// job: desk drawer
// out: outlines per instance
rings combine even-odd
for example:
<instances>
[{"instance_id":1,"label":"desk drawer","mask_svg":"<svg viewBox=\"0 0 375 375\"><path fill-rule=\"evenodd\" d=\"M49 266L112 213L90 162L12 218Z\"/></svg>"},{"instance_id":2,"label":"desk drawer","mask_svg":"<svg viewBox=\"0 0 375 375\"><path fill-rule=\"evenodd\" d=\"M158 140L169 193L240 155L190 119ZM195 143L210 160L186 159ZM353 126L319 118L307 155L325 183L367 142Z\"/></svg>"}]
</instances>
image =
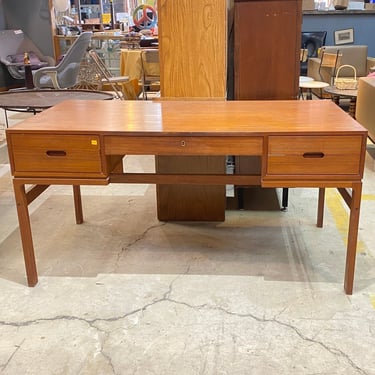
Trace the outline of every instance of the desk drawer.
<instances>
[{"instance_id":1,"label":"desk drawer","mask_svg":"<svg viewBox=\"0 0 375 375\"><path fill-rule=\"evenodd\" d=\"M32 176L33 172L39 175L54 176L75 176L96 177L101 175L102 169L101 165L99 137L86 135L50 135L12 134L10 138L14 173L15 176Z\"/></svg>"},{"instance_id":2,"label":"desk drawer","mask_svg":"<svg viewBox=\"0 0 375 375\"><path fill-rule=\"evenodd\" d=\"M361 159L363 136L351 136L270 136L268 150L267 175L359 175Z\"/></svg>"},{"instance_id":3,"label":"desk drawer","mask_svg":"<svg viewBox=\"0 0 375 375\"><path fill-rule=\"evenodd\" d=\"M263 151L263 137L240 137L206 136L188 137L150 136L134 137L106 136L104 140L105 155L117 155L121 154L134 155L141 155L145 154L152 155L197 155L201 156L208 155L213 156L234 155L261 155Z\"/></svg>"}]
</instances>

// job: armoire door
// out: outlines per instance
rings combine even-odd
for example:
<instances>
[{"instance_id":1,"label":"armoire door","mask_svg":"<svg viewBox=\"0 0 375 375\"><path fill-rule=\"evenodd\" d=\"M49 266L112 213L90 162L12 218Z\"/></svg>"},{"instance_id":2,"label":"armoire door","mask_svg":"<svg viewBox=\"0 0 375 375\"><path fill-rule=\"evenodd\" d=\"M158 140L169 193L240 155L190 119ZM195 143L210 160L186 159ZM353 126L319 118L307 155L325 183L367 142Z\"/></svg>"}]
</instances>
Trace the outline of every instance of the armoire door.
<instances>
[{"instance_id":1,"label":"armoire door","mask_svg":"<svg viewBox=\"0 0 375 375\"><path fill-rule=\"evenodd\" d=\"M298 85L300 66L299 55L300 49L302 14L301 0L235 0L234 21L234 97L238 100L254 99L267 100L283 100L296 99L298 95Z\"/></svg>"}]
</instances>

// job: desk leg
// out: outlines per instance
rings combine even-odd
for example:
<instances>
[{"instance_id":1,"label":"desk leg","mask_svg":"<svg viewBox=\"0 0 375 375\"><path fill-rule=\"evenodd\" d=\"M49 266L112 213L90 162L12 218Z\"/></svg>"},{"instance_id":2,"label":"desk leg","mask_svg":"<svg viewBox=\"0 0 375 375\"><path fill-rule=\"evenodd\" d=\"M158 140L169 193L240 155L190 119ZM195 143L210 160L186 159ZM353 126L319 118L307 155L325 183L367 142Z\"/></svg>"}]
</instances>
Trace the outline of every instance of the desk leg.
<instances>
[{"instance_id":1,"label":"desk leg","mask_svg":"<svg viewBox=\"0 0 375 375\"><path fill-rule=\"evenodd\" d=\"M355 267L357 244L358 232L361 198L362 186L362 182L358 182L353 184L352 191L352 195L350 205L350 212L348 234L347 251L346 260L346 264L344 282L344 287L346 294L351 295L353 290L354 273Z\"/></svg>"},{"instance_id":2,"label":"desk leg","mask_svg":"<svg viewBox=\"0 0 375 375\"><path fill-rule=\"evenodd\" d=\"M24 184L16 182L14 179L13 182L17 211L22 245L26 271L28 284L31 287L36 285L38 281L38 277L37 273L33 243L30 223L30 219L28 207L28 203Z\"/></svg>"},{"instance_id":3,"label":"desk leg","mask_svg":"<svg viewBox=\"0 0 375 375\"><path fill-rule=\"evenodd\" d=\"M81 196L80 185L73 185L73 189L74 203L75 212L76 224L82 224L83 222L83 216L82 203Z\"/></svg>"},{"instance_id":4,"label":"desk leg","mask_svg":"<svg viewBox=\"0 0 375 375\"><path fill-rule=\"evenodd\" d=\"M325 197L325 188L319 188L318 203L317 223L317 227L321 228L322 226L323 228L324 207Z\"/></svg>"}]
</instances>

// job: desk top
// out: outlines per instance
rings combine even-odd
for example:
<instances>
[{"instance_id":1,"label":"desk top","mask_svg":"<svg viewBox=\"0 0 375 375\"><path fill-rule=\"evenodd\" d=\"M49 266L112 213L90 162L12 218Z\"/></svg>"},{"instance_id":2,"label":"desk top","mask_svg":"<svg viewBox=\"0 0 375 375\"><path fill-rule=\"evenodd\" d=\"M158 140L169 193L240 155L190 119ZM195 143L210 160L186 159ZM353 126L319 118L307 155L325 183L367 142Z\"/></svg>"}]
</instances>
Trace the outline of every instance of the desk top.
<instances>
[{"instance_id":1,"label":"desk top","mask_svg":"<svg viewBox=\"0 0 375 375\"><path fill-rule=\"evenodd\" d=\"M155 101L80 101L65 101L8 129L9 133L21 131L46 133L50 132L63 133L81 133L136 135L159 135L166 136L170 135L199 136L233 136L300 133L313 135L337 133L357 133L367 134L366 129L349 116L330 100L303 101Z\"/></svg>"}]
</instances>

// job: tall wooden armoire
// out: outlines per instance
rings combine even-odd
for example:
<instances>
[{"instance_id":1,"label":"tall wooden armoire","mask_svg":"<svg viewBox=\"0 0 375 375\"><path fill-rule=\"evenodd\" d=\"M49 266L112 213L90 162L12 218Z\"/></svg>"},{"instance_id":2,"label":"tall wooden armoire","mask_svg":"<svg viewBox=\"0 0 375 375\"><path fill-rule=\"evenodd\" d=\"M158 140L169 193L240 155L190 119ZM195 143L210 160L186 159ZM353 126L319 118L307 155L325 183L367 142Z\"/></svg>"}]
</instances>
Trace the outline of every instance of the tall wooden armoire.
<instances>
[{"instance_id":1,"label":"tall wooden armoire","mask_svg":"<svg viewBox=\"0 0 375 375\"><path fill-rule=\"evenodd\" d=\"M158 0L158 20L161 86L161 100L226 100L226 79L227 27L226 23L227 7L227 0ZM157 207L159 220L212 221L223 221L225 217L225 186L179 185L157 185ZM188 157L164 156L156 158L156 171L160 173L225 173L225 157Z\"/></svg>"}]
</instances>

